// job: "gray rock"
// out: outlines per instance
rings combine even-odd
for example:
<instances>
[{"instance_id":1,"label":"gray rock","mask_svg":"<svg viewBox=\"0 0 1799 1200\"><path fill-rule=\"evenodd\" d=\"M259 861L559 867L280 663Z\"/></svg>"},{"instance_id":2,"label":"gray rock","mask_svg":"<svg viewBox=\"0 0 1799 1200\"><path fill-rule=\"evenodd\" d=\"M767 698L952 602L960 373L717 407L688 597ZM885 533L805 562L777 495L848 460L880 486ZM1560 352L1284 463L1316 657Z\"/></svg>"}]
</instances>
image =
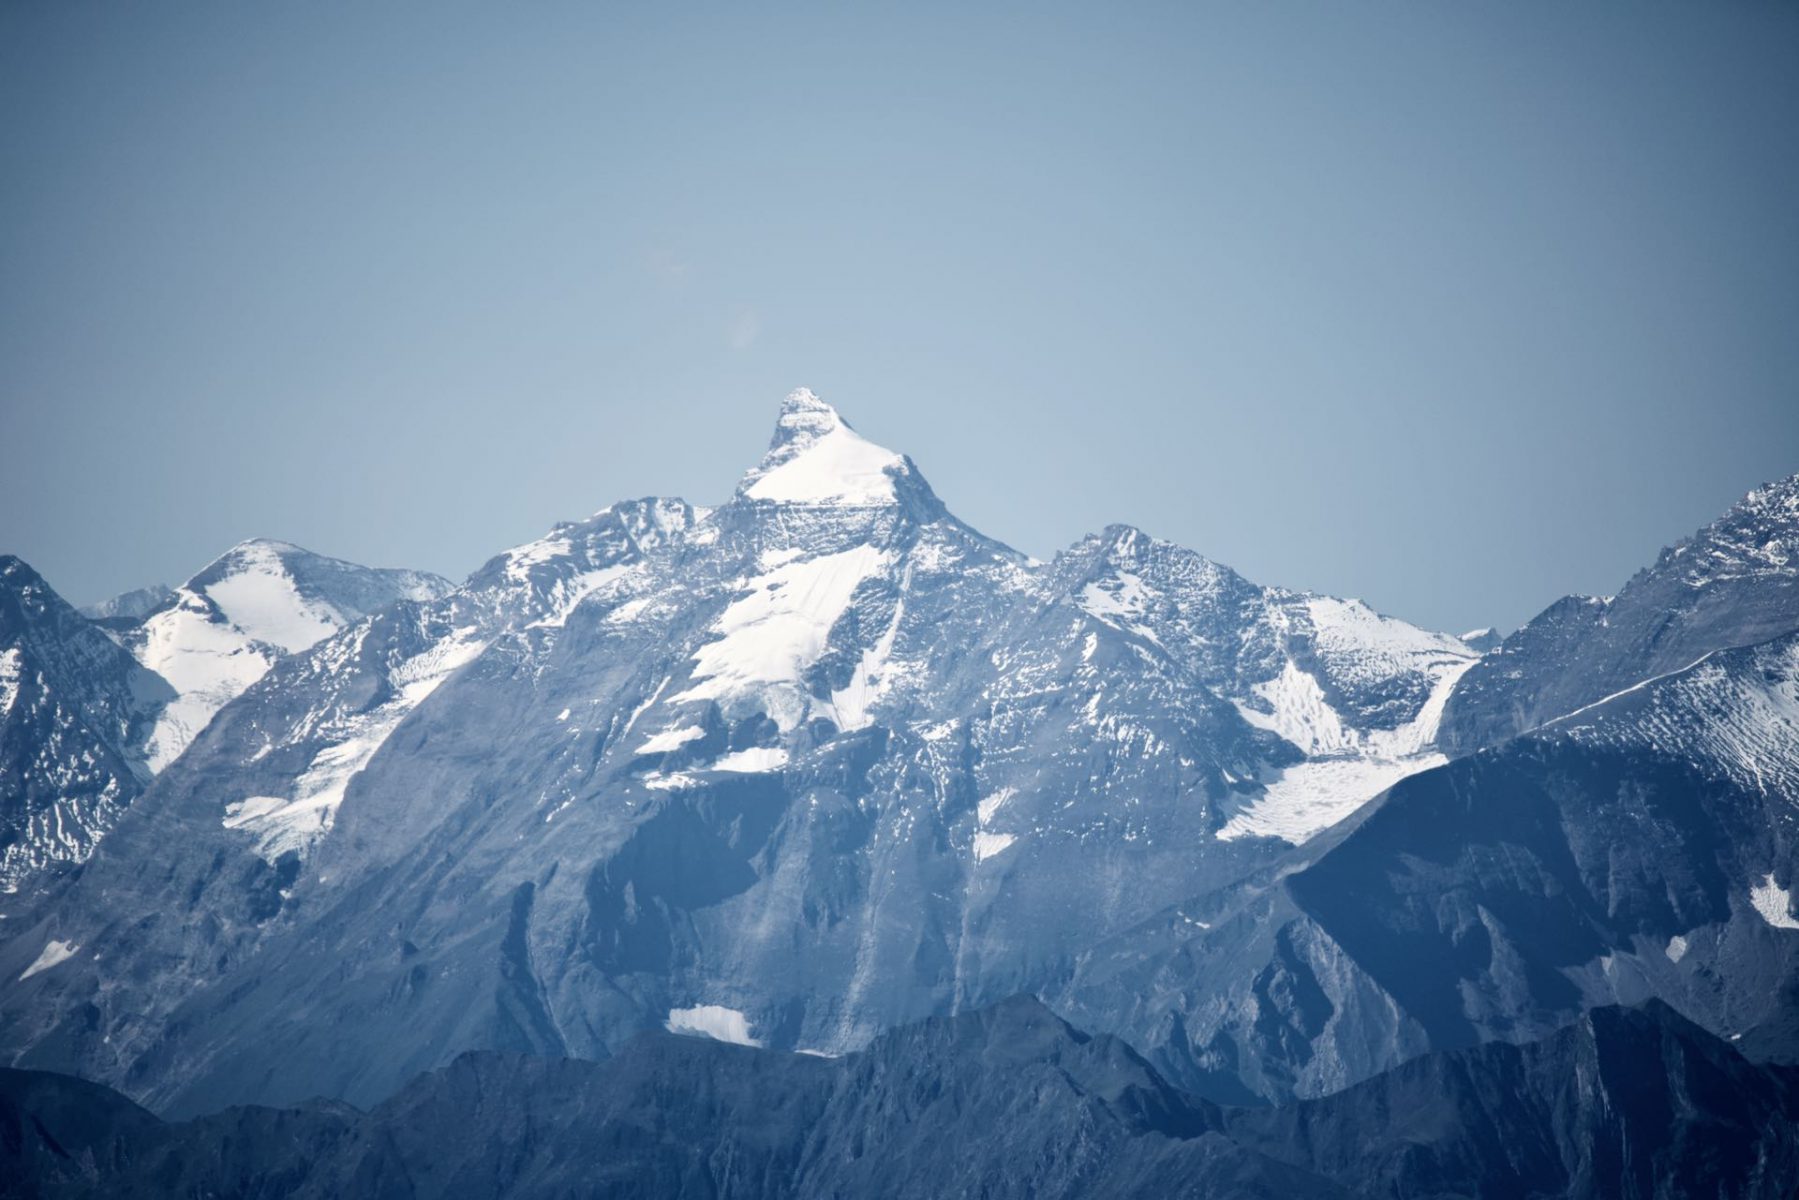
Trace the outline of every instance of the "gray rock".
<instances>
[{"instance_id":1,"label":"gray rock","mask_svg":"<svg viewBox=\"0 0 1799 1200\"><path fill-rule=\"evenodd\" d=\"M1334 1092L1428 1050L1538 1038L1595 1007L1660 998L1705 1028L1766 1058L1799 1059L1791 1014L1799 1007L1799 915L1792 910L1799 755L1799 634L1758 647L1728 651L1490 750L1404 780L1342 829L1227 887L1196 897L1084 955L1067 984L1044 994L1074 1020L1122 1032L1176 1083L1218 1099L1313 1097Z\"/></svg>"},{"instance_id":2,"label":"gray rock","mask_svg":"<svg viewBox=\"0 0 1799 1200\"><path fill-rule=\"evenodd\" d=\"M138 748L158 709L172 696L170 689L64 601L36 572L15 556L0 556L0 891L7 895L1 910L15 909L42 874L79 864L150 778Z\"/></svg>"},{"instance_id":3,"label":"gray rock","mask_svg":"<svg viewBox=\"0 0 1799 1200\"><path fill-rule=\"evenodd\" d=\"M1755 489L1717 521L1669 549L1610 598L1566 597L1522 627L1462 676L1446 707L1441 730L1442 746L1451 753L1467 753L1566 714L1654 676L1684 669L1716 650L1754 645L1799 629L1799 479L1798 475Z\"/></svg>"}]
</instances>

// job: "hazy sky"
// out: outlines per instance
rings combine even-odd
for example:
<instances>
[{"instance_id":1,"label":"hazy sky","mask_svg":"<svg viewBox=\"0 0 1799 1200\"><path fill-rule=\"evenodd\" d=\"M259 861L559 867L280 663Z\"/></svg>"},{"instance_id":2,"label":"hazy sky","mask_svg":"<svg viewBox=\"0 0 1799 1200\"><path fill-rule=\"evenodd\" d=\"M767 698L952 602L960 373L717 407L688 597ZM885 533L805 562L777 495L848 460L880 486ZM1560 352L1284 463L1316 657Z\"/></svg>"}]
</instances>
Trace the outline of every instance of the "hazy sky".
<instances>
[{"instance_id":1,"label":"hazy sky","mask_svg":"<svg viewBox=\"0 0 1799 1200\"><path fill-rule=\"evenodd\" d=\"M761 453L782 394L810 385L874 440L911 454L948 505L976 527L1042 557L1111 521L1127 521L1231 564L1255 580L1346 594L1430 626L1515 625L1564 591L1612 591L1662 545L1702 524L1757 482L1799 470L1799 5L1734 3L965 6L106 4L41 2L0 6L0 549L22 554L76 603L154 580L178 582L237 539L264 534L374 565L421 566L459 577L496 551L623 497L663 493L717 503Z\"/></svg>"}]
</instances>

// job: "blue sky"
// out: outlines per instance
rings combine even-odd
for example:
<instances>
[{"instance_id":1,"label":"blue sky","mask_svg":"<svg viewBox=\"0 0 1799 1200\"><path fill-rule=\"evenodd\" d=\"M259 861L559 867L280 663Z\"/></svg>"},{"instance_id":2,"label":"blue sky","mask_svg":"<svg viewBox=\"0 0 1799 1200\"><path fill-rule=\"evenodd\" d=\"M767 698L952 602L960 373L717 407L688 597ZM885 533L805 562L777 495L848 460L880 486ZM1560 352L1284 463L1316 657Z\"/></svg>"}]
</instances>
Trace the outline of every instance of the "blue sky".
<instances>
[{"instance_id":1,"label":"blue sky","mask_svg":"<svg viewBox=\"0 0 1799 1200\"><path fill-rule=\"evenodd\" d=\"M1605 591L1759 481L1799 470L1799 6L1770 4L786 6L29 5L0 11L0 549L22 554L77 603L153 580L177 581L244 536L275 536L358 561L464 574L493 552L621 497L668 493L716 503L759 455L784 392L809 385L873 439L909 453L959 516L1040 557L1114 520L1182 542L1263 581L1348 595L1430 626L1516 625L1564 591Z\"/></svg>"}]
</instances>

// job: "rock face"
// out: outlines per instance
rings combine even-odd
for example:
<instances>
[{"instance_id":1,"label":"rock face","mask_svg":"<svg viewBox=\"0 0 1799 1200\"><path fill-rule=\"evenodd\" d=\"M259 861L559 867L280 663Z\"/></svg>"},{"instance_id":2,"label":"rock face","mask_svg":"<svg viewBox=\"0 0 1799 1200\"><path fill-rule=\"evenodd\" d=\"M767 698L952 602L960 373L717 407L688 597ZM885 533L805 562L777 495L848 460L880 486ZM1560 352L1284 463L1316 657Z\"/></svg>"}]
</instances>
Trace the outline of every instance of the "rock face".
<instances>
[{"instance_id":1,"label":"rock face","mask_svg":"<svg viewBox=\"0 0 1799 1200\"><path fill-rule=\"evenodd\" d=\"M149 770L139 749L158 711L172 696L171 690L66 603L24 561L0 555L0 890L11 894L44 871L79 863L148 781Z\"/></svg>"},{"instance_id":2,"label":"rock face","mask_svg":"<svg viewBox=\"0 0 1799 1200\"><path fill-rule=\"evenodd\" d=\"M993 1001L1061 974L1097 940L1264 865L1432 757L1430 739L1447 688L1474 657L1462 645L1343 601L1259 587L1204 558L1119 526L1040 565L956 521L907 458L872 446L808 392L784 405L769 452L721 508L658 499L622 503L495 558L449 596L396 606L279 662L213 721L67 897L0 952L32 958L50 939L99 951L8 989L0 1021L20 1060L89 1072L177 1111L236 1099L284 1102L319 1093L370 1103L465 1048L601 1055L679 1012L715 1010L767 1045L841 1052L903 1021Z\"/></svg>"},{"instance_id":3,"label":"rock face","mask_svg":"<svg viewBox=\"0 0 1799 1200\"><path fill-rule=\"evenodd\" d=\"M272 662L403 598L430 598L448 592L450 584L426 573L365 568L277 542L256 540L235 547L177 590L157 586L126 593L82 613L69 607L36 573L15 557L0 558L0 807L0 888L9 894L50 882L54 873L81 864L151 777L172 761L218 709L267 671Z\"/></svg>"},{"instance_id":4,"label":"rock face","mask_svg":"<svg viewBox=\"0 0 1799 1200\"><path fill-rule=\"evenodd\" d=\"M1633 578L1613 598L1565 597L1518 631L1463 676L1445 708L1441 741L1450 753L1467 753L1563 715L1654 676L1686 668L1713 651L1757 644L1794 630L1799 612L1799 475L1754 490L1716 522L1662 553L1656 563Z\"/></svg>"},{"instance_id":5,"label":"rock face","mask_svg":"<svg viewBox=\"0 0 1799 1200\"><path fill-rule=\"evenodd\" d=\"M1239 1143L1308 1169L1366 1196L1730 1197L1787 1196L1799 1174L1799 1140L1793 1124L1799 1074L1790 1068L1758 1068L1657 1001L1636 1008L1600 1007L1538 1042L1522 1045L1495 1044L1424 1056L1375 1079L1322 1100L1231 1114L1226 1126Z\"/></svg>"},{"instance_id":6,"label":"rock face","mask_svg":"<svg viewBox=\"0 0 1799 1200\"><path fill-rule=\"evenodd\" d=\"M1481 655L1498 647L1505 638L1496 628L1484 627L1459 634L1459 640L1470 649Z\"/></svg>"},{"instance_id":7,"label":"rock face","mask_svg":"<svg viewBox=\"0 0 1799 1200\"><path fill-rule=\"evenodd\" d=\"M1177 1083L1223 1100L1328 1094L1430 1049L1536 1037L1594 1006L1659 996L1713 1032L1761 1055L1789 1059L1799 1053L1799 918L1792 913L1798 716L1793 630L1799 628L1790 561L1794 480L1755 491L1724 518L1609 600L1561 601L1463 674L1447 702L1443 738L1477 711L1513 713L1478 735L1495 746L1403 782L1341 827L1219 890L1197 893L1124 934L1098 943L1048 995L1073 1020L1123 1032ZM1499 708L1481 706L1497 694L1514 697Z\"/></svg>"},{"instance_id":8,"label":"rock face","mask_svg":"<svg viewBox=\"0 0 1799 1200\"><path fill-rule=\"evenodd\" d=\"M1087 955L1055 1002L1080 1022L1105 1014L1178 1083L1218 1098L1320 1096L1382 1071L1424 1050L1536 1038L1592 1007L1660 997L1712 1031L1766 1057L1799 1058L1790 1016L1799 1002L1799 917L1791 909L1799 767L1799 634L1756 647L1723 653L1497 747L1403 781L1350 824L1263 871L1174 908Z\"/></svg>"},{"instance_id":9,"label":"rock face","mask_svg":"<svg viewBox=\"0 0 1799 1200\"><path fill-rule=\"evenodd\" d=\"M653 1196L1330 1197L1417 1196L1784 1197L1799 1167L1799 1075L1755 1066L1662 1006L1599 1009L1538 1043L1428 1055L1338 1096L1279 1109L1224 1110L1173 1089L1123 1043L1074 1031L1033 1000L1021 999L888 1032L862 1051L836 1060L646 1033L605 1064L474 1052L417 1079L367 1114L328 1104L288 1110L233 1109L182 1124L166 1125L111 1091L63 1076L0 1070L0 1158L15 1194L445 1197Z\"/></svg>"}]
</instances>

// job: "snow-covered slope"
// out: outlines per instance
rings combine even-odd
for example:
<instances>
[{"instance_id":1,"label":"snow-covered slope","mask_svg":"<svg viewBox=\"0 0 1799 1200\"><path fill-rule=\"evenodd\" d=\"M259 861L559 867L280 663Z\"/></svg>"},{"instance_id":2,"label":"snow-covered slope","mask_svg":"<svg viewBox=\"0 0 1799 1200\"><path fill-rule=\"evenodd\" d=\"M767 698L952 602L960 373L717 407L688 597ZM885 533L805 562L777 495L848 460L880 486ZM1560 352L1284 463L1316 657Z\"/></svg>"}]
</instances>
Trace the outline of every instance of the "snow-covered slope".
<instances>
[{"instance_id":1,"label":"snow-covered slope","mask_svg":"<svg viewBox=\"0 0 1799 1200\"><path fill-rule=\"evenodd\" d=\"M743 479L738 493L751 499L795 504L880 505L896 502L895 478L912 473L906 458L863 439L831 407L806 388L790 394L772 446L760 465Z\"/></svg>"},{"instance_id":2,"label":"snow-covered slope","mask_svg":"<svg viewBox=\"0 0 1799 1200\"><path fill-rule=\"evenodd\" d=\"M217 710L261 677L279 656L310 648L327 636L401 599L425 600L447 593L450 583L424 572L372 569L315 554L284 542L256 539L239 544L197 574L121 634L122 641L145 667L156 672L174 688L178 697L164 708L146 744L145 757L154 772L177 758Z\"/></svg>"},{"instance_id":3,"label":"snow-covered slope","mask_svg":"<svg viewBox=\"0 0 1799 1200\"><path fill-rule=\"evenodd\" d=\"M212 782L226 798L222 824L253 837L257 852L272 865L288 854L304 855L330 829L351 783L405 719L453 673L481 656L498 639L512 631L529 638L553 638L572 609L584 601L617 600L630 593L641 554L693 522L695 511L680 502L644 501L615 505L582 522L562 524L545 537L504 552L475 572L464 586L436 597L401 602L283 665L253 706L225 714L234 731L245 722L254 727L247 752L235 764L244 783L222 773ZM296 763L298 770L268 770L269 764Z\"/></svg>"},{"instance_id":4,"label":"snow-covered slope","mask_svg":"<svg viewBox=\"0 0 1799 1200\"><path fill-rule=\"evenodd\" d=\"M142 588L90 609L91 623L71 609L22 562L6 559L7 642L0 654L0 693L10 745L0 793L0 886L15 890L56 864L81 864L149 778L172 762L221 707L260 678L279 657L308 649L321 639L400 599L438 596L450 590L448 582L420 572L374 570L312 554L286 543L258 540L240 544L178 589Z\"/></svg>"},{"instance_id":5,"label":"snow-covered slope","mask_svg":"<svg viewBox=\"0 0 1799 1200\"><path fill-rule=\"evenodd\" d=\"M1640 683L1541 727L1537 735L1625 753L1653 754L1679 760L1725 778L1740 787L1790 802L1799 821L1799 633L1754 646L1712 652L1686 669Z\"/></svg>"},{"instance_id":6,"label":"snow-covered slope","mask_svg":"<svg viewBox=\"0 0 1799 1200\"><path fill-rule=\"evenodd\" d=\"M1297 753L1270 756L1250 775L1230 780L1239 810L1217 833L1222 838L1269 836L1300 843L1335 823L1402 777L1444 761L1433 745L1446 695L1476 656L1459 640L1380 615L1360 602L1253 585L1225 567L1125 526L1115 526L1060 557L1049 573L1085 612L1131 639L1141 653L1164 656L1192 674L1195 683L1230 701L1247 723L1277 736Z\"/></svg>"},{"instance_id":7,"label":"snow-covered slope","mask_svg":"<svg viewBox=\"0 0 1799 1200\"><path fill-rule=\"evenodd\" d=\"M1484 654L1500 645L1504 639L1503 635L1494 627L1484 627L1467 631L1459 635L1459 640L1470 649L1477 653Z\"/></svg>"}]
</instances>

